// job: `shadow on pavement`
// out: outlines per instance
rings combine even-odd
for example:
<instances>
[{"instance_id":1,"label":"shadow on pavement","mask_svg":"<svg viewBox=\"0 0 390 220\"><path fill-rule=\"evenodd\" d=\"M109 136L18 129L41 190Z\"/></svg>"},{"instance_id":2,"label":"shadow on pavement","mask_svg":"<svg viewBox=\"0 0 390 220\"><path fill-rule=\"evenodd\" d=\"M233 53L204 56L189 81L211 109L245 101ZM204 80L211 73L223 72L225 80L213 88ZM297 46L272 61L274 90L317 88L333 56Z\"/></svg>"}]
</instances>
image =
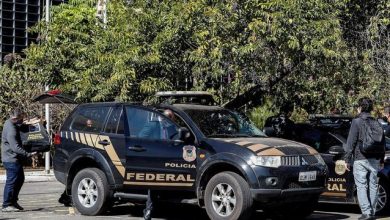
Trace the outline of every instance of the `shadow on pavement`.
<instances>
[{"instance_id":1,"label":"shadow on pavement","mask_svg":"<svg viewBox=\"0 0 390 220\"><path fill-rule=\"evenodd\" d=\"M209 219L205 210L200 208L196 205L178 204L165 203L163 204L159 204L155 208L153 218L159 219L174 220L180 220L184 219L189 220L205 220ZM327 204L325 205L321 204L318 210L314 214L307 218L309 220L334 220L351 219L349 215L343 213L354 213L359 214L360 212L359 208L352 205L343 205ZM128 215L132 217L143 217L144 204L132 204L128 203L117 206L115 206L105 215L112 215L110 216L121 215ZM275 220L260 210L255 212L251 219Z\"/></svg>"}]
</instances>

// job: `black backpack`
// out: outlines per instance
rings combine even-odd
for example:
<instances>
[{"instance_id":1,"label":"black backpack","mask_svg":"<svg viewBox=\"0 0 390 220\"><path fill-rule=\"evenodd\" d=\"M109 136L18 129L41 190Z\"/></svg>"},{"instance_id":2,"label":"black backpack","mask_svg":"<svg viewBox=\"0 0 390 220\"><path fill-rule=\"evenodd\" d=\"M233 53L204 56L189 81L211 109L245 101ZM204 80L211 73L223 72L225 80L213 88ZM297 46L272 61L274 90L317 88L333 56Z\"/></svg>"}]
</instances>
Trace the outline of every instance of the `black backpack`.
<instances>
[{"instance_id":1,"label":"black backpack","mask_svg":"<svg viewBox=\"0 0 390 220\"><path fill-rule=\"evenodd\" d=\"M362 118L361 133L361 140L360 151L364 154L382 154L385 152L385 148L384 133L383 129L379 122L374 118L370 117L366 117L368 118Z\"/></svg>"}]
</instances>

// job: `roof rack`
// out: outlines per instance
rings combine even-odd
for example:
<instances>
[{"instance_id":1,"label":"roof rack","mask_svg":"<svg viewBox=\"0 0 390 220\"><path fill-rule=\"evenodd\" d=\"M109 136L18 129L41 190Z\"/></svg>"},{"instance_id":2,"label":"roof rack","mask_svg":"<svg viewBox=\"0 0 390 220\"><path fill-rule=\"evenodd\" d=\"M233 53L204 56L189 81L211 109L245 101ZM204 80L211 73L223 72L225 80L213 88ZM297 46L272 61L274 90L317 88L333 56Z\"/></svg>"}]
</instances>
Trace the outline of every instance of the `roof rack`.
<instances>
[{"instance_id":1,"label":"roof rack","mask_svg":"<svg viewBox=\"0 0 390 220\"><path fill-rule=\"evenodd\" d=\"M158 100L158 103L167 104L189 104L210 105L217 105L211 93L204 91L163 91L161 92L157 92L155 95Z\"/></svg>"}]
</instances>

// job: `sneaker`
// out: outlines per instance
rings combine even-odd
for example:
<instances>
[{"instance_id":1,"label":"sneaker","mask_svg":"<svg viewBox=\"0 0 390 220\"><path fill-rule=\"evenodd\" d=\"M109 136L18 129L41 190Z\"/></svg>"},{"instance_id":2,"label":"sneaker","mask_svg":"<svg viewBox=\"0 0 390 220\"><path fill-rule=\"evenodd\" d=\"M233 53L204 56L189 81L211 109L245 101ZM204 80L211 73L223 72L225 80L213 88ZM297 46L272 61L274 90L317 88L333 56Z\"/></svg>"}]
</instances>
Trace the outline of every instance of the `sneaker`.
<instances>
[{"instance_id":1,"label":"sneaker","mask_svg":"<svg viewBox=\"0 0 390 220\"><path fill-rule=\"evenodd\" d=\"M2 212L15 212L19 211L19 209L13 206L8 206L3 208L2 207Z\"/></svg>"},{"instance_id":2,"label":"sneaker","mask_svg":"<svg viewBox=\"0 0 390 220\"><path fill-rule=\"evenodd\" d=\"M21 206L20 206L17 202L13 204L14 207L21 211L25 209Z\"/></svg>"},{"instance_id":3,"label":"sneaker","mask_svg":"<svg viewBox=\"0 0 390 220\"><path fill-rule=\"evenodd\" d=\"M361 217L358 218L358 220L370 220L374 219L373 216L365 214L362 214Z\"/></svg>"}]
</instances>

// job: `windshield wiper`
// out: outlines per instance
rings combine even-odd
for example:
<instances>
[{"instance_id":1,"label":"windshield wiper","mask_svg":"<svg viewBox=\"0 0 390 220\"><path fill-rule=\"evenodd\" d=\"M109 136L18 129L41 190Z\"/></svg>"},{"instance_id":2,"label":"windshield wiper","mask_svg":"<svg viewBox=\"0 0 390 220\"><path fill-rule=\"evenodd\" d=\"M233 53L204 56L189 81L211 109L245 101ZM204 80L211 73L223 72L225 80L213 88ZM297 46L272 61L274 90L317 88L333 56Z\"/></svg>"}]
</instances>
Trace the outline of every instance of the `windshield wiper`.
<instances>
[{"instance_id":1,"label":"windshield wiper","mask_svg":"<svg viewBox=\"0 0 390 220\"><path fill-rule=\"evenodd\" d=\"M246 134L214 134L212 135L207 136L209 137L251 137L250 135Z\"/></svg>"},{"instance_id":2,"label":"windshield wiper","mask_svg":"<svg viewBox=\"0 0 390 220\"><path fill-rule=\"evenodd\" d=\"M269 136L261 135L251 135L251 137L259 137L264 138Z\"/></svg>"}]
</instances>

